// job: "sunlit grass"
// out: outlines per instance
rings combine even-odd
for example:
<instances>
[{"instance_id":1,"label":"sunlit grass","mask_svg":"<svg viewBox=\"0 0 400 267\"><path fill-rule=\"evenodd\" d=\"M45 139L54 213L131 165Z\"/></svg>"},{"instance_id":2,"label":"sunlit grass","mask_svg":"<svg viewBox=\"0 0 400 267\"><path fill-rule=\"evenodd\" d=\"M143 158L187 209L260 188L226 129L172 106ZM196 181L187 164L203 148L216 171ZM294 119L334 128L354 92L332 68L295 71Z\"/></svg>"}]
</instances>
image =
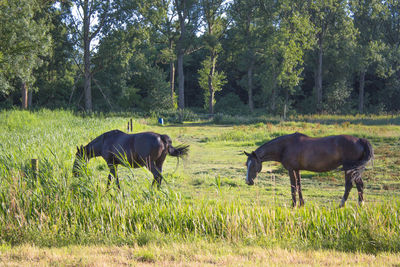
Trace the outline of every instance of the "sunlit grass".
<instances>
[{"instance_id":1,"label":"sunlit grass","mask_svg":"<svg viewBox=\"0 0 400 267\"><path fill-rule=\"evenodd\" d=\"M75 115L68 111L53 111L44 110L33 113L20 111L4 111L0 113L0 158L0 230L2 244L14 245L27 243L42 246L58 246L84 244L144 246L153 242L189 242L194 239L226 242L234 244L250 244L265 247L277 246L300 249L330 249L376 253L382 251L396 252L400 250L400 215L399 208L400 168L398 162L400 126L370 125L347 123L331 123L327 124L297 121L229 126L221 126L210 124L192 124L157 126L154 119L134 118L134 132L150 130L170 135L174 144L186 143L191 145L189 157L176 170L176 159L168 157L164 168L165 180L159 192L151 187L152 176L144 168L134 170L120 167L121 191L116 190L114 183L107 192L105 185L108 169L103 160L97 159L82 169L80 177L73 177L71 171L77 144L85 144L102 133L114 129L125 130L129 117L106 117L102 115L85 117ZM374 167L369 166L364 175L366 183L366 205L360 209L356 204L356 191L351 192L346 209L338 209L338 204L344 190L344 180L342 171L317 174L303 171L303 188L306 206L298 209L290 208L290 194L289 179L286 172L279 164L266 162L255 187L249 187L243 183L245 171L243 150L252 150L273 137L298 131L314 136L346 133L370 138L376 153ZM35 178L30 166L30 158L39 158L39 175ZM157 255L143 254L142 258L157 261Z\"/></svg>"}]
</instances>

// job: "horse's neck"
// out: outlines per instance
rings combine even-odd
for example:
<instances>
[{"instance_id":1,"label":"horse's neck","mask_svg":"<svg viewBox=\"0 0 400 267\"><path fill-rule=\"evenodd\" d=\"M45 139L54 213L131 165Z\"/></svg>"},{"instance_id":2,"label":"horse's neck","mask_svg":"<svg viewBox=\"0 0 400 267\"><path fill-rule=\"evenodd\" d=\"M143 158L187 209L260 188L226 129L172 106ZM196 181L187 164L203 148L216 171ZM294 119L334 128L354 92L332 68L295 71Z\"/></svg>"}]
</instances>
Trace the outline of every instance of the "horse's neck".
<instances>
[{"instance_id":1,"label":"horse's neck","mask_svg":"<svg viewBox=\"0 0 400 267\"><path fill-rule=\"evenodd\" d=\"M277 140L276 141L267 143L257 149L256 152L262 162L267 161L276 161L281 162L282 142Z\"/></svg>"},{"instance_id":2,"label":"horse's neck","mask_svg":"<svg viewBox=\"0 0 400 267\"><path fill-rule=\"evenodd\" d=\"M85 149L87 158L89 160L94 157L97 157L101 155L101 147L99 143L94 141L93 141L86 145Z\"/></svg>"}]
</instances>

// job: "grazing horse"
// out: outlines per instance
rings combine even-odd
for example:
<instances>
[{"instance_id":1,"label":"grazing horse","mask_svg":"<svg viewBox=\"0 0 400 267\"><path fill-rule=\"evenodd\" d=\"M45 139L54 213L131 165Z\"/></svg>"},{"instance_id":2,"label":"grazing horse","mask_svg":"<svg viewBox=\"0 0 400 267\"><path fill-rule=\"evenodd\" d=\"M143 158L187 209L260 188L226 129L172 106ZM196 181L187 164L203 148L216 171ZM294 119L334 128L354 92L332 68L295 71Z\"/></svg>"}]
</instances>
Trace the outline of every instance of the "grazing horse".
<instances>
[{"instance_id":1,"label":"grazing horse","mask_svg":"<svg viewBox=\"0 0 400 267\"><path fill-rule=\"evenodd\" d=\"M152 173L154 177L153 184L157 182L160 187L162 179L162 167L167 154L176 157L182 157L188 153L188 146L183 146L173 147L171 139L168 135L162 135L152 132L146 132L134 134L127 134L118 130L112 130L99 136L85 146L77 147L76 158L73 167L73 174L78 175L80 161L84 160L87 162L93 157L101 156L106 161L110 171L108 178L107 188L113 176L116 180L116 184L120 189L119 180L117 174L117 165L129 163L131 167L137 168L145 165Z\"/></svg>"},{"instance_id":2,"label":"grazing horse","mask_svg":"<svg viewBox=\"0 0 400 267\"><path fill-rule=\"evenodd\" d=\"M246 164L247 168L246 182L249 186L254 184L253 180L261 170L263 161L273 161L280 162L288 170L290 178L292 199L294 208L296 205L296 190L299 195L300 206L304 205L304 201L302 195L300 170L306 170L316 172L324 172L336 169L341 165L345 173L345 192L340 204L340 208L344 206L354 181L357 187L359 204L363 205L363 191L364 185L361 175L367 163L374 155L373 149L369 141L365 139L347 135L341 135L318 138L312 138L297 132L293 134L281 136L270 141L264 144L251 153L243 152L248 156Z\"/></svg>"}]
</instances>

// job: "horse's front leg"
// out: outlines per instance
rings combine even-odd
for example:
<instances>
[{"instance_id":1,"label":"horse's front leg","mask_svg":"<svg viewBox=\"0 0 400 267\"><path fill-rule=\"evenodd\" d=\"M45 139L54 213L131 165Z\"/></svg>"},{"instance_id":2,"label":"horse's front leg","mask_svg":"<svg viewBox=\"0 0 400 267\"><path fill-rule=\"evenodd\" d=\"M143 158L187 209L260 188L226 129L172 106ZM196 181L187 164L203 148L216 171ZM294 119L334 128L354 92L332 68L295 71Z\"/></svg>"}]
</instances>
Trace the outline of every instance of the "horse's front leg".
<instances>
[{"instance_id":1,"label":"horse's front leg","mask_svg":"<svg viewBox=\"0 0 400 267\"><path fill-rule=\"evenodd\" d=\"M348 196L353 186L352 180L352 176L350 172L349 171L345 171L345 192L341 201L340 206L341 207L343 207L348 198Z\"/></svg>"},{"instance_id":2,"label":"horse's front leg","mask_svg":"<svg viewBox=\"0 0 400 267\"><path fill-rule=\"evenodd\" d=\"M113 176L111 174L114 167L113 164L108 164L109 170L109 172L107 184L107 190L109 187Z\"/></svg>"},{"instance_id":3,"label":"horse's front leg","mask_svg":"<svg viewBox=\"0 0 400 267\"><path fill-rule=\"evenodd\" d=\"M296 178L295 171L293 170L289 170L289 172L291 187L292 203L293 207L296 207Z\"/></svg>"},{"instance_id":4,"label":"horse's front leg","mask_svg":"<svg viewBox=\"0 0 400 267\"><path fill-rule=\"evenodd\" d=\"M111 164L109 164L110 174L108 175L107 190L109 187L110 183L112 179L113 176L116 180L116 184L118 187L119 190L120 188L119 179L117 175L117 165Z\"/></svg>"},{"instance_id":5,"label":"horse's front leg","mask_svg":"<svg viewBox=\"0 0 400 267\"><path fill-rule=\"evenodd\" d=\"M300 206L303 206L304 204L303 196L302 195L301 180L301 176L299 171L297 170L296 169L295 173L297 180L297 189L299 196Z\"/></svg>"}]
</instances>

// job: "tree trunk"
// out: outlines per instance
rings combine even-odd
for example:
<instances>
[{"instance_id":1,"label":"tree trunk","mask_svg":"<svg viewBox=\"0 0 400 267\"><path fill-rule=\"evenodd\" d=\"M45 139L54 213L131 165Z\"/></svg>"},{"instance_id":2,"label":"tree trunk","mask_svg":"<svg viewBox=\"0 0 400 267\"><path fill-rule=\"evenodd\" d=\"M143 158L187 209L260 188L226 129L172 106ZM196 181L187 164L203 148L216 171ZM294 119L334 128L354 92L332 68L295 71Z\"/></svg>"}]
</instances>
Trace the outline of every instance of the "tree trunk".
<instances>
[{"instance_id":1,"label":"tree trunk","mask_svg":"<svg viewBox=\"0 0 400 267\"><path fill-rule=\"evenodd\" d=\"M91 83L91 77L90 54L90 41L91 43L89 27L90 25L90 18L89 11L88 0L85 0L84 3L83 9L84 17L83 22L84 56L84 77L85 81L84 81L85 103L85 110L89 112L93 111L92 110L92 106Z\"/></svg>"},{"instance_id":2,"label":"tree trunk","mask_svg":"<svg viewBox=\"0 0 400 267\"><path fill-rule=\"evenodd\" d=\"M252 79L254 64L254 60L252 60L249 65L247 73L248 77L248 98L250 111L252 112L254 111L253 94L253 83Z\"/></svg>"},{"instance_id":3,"label":"tree trunk","mask_svg":"<svg viewBox=\"0 0 400 267\"><path fill-rule=\"evenodd\" d=\"M175 86L175 66L174 61L170 61L170 86L171 98L172 106L176 105L175 104L174 97L175 99L175 92L174 94Z\"/></svg>"},{"instance_id":4,"label":"tree trunk","mask_svg":"<svg viewBox=\"0 0 400 267\"><path fill-rule=\"evenodd\" d=\"M28 93L28 108L31 108L32 106L32 99L33 95L32 90L29 90Z\"/></svg>"},{"instance_id":5,"label":"tree trunk","mask_svg":"<svg viewBox=\"0 0 400 267\"><path fill-rule=\"evenodd\" d=\"M364 111L364 96L365 78L365 69L361 70L359 80L359 113L361 113L361 115Z\"/></svg>"},{"instance_id":6,"label":"tree trunk","mask_svg":"<svg viewBox=\"0 0 400 267\"><path fill-rule=\"evenodd\" d=\"M175 69L175 64L174 60L170 60L170 87L171 99L171 103L174 108L175 105ZM171 38L169 41L169 47L172 51L173 47L173 42Z\"/></svg>"},{"instance_id":7,"label":"tree trunk","mask_svg":"<svg viewBox=\"0 0 400 267\"><path fill-rule=\"evenodd\" d=\"M23 109L27 109L28 105L28 90L27 85L24 81L22 84L21 93L22 93L21 104L21 108Z\"/></svg>"},{"instance_id":8,"label":"tree trunk","mask_svg":"<svg viewBox=\"0 0 400 267\"><path fill-rule=\"evenodd\" d=\"M184 46L186 31L185 23L186 15L186 2L187 1L183 0L182 5L179 7L181 8L178 12L178 18L179 20L181 33L178 42L178 53L177 57L178 65L178 91L179 89L178 98L178 108L180 109L184 109L185 105L184 96L184 77L183 62L185 50L184 52ZM178 8L178 3L177 6Z\"/></svg>"},{"instance_id":9,"label":"tree trunk","mask_svg":"<svg viewBox=\"0 0 400 267\"><path fill-rule=\"evenodd\" d=\"M214 114L214 97L215 91L213 85L213 80L215 72L216 59L216 55L215 51L212 51L210 57L211 66L210 71L208 78L208 84L210 96L209 97L209 112L210 114Z\"/></svg>"},{"instance_id":10,"label":"tree trunk","mask_svg":"<svg viewBox=\"0 0 400 267\"><path fill-rule=\"evenodd\" d=\"M272 113L275 113L276 107L276 90L275 86L272 90L271 103L271 109Z\"/></svg>"},{"instance_id":11,"label":"tree trunk","mask_svg":"<svg viewBox=\"0 0 400 267\"><path fill-rule=\"evenodd\" d=\"M321 36L318 40L319 49L318 52L317 66L316 79L315 81L316 85L315 84L316 89L316 93L317 109L320 110L322 105L322 93L323 95L322 88L322 71L323 57L322 38Z\"/></svg>"},{"instance_id":12,"label":"tree trunk","mask_svg":"<svg viewBox=\"0 0 400 267\"><path fill-rule=\"evenodd\" d=\"M184 80L183 61L183 50L181 54L180 52L178 55L177 62L178 60L178 86L179 90L178 99L178 108L180 109L184 109L185 106L184 101Z\"/></svg>"},{"instance_id":13,"label":"tree trunk","mask_svg":"<svg viewBox=\"0 0 400 267\"><path fill-rule=\"evenodd\" d=\"M285 101L284 106L283 119L286 120L287 116L288 107L289 95L289 91L287 88L285 91Z\"/></svg>"}]
</instances>

